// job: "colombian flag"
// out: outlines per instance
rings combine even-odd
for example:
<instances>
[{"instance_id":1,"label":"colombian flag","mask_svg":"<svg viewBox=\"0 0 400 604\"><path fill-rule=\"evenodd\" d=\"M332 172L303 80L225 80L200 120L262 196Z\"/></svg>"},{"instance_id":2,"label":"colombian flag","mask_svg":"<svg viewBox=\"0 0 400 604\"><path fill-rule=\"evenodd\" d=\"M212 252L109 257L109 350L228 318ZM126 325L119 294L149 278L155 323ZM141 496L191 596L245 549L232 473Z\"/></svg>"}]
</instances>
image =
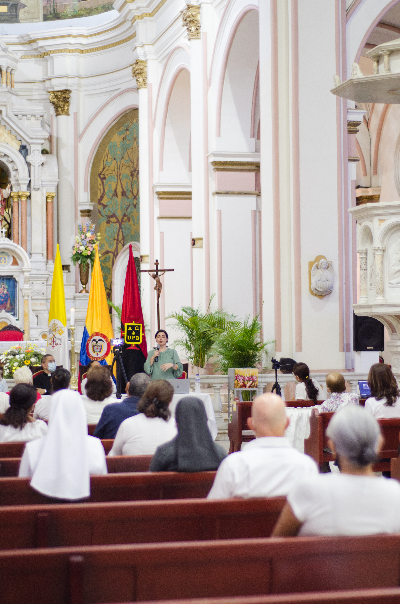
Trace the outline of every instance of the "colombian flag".
<instances>
[{"instance_id":1,"label":"colombian flag","mask_svg":"<svg viewBox=\"0 0 400 604\"><path fill-rule=\"evenodd\" d=\"M68 340L68 335L66 313L64 287L61 259L58 243L57 245L57 252L55 258L52 285L50 307L48 323L47 353L53 355L57 365L61 365L65 368L69 369Z\"/></svg>"},{"instance_id":2,"label":"colombian flag","mask_svg":"<svg viewBox=\"0 0 400 604\"><path fill-rule=\"evenodd\" d=\"M87 366L91 360L97 360L102 364L112 364L112 358L110 340L114 337L104 284L101 269L97 245L90 287L88 307L85 326L82 338L80 356L80 363Z\"/></svg>"}]
</instances>

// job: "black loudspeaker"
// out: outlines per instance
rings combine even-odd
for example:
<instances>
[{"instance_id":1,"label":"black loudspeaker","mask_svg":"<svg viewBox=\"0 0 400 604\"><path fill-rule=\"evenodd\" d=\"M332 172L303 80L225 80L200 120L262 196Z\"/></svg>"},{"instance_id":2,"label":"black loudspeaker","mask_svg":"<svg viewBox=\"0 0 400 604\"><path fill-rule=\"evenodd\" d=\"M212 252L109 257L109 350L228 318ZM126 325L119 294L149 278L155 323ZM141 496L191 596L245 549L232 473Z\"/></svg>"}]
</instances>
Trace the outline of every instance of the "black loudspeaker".
<instances>
[{"instance_id":1,"label":"black loudspeaker","mask_svg":"<svg viewBox=\"0 0 400 604\"><path fill-rule=\"evenodd\" d=\"M384 351L384 325L379 321L371 317L354 315L353 316L353 351Z\"/></svg>"}]
</instances>

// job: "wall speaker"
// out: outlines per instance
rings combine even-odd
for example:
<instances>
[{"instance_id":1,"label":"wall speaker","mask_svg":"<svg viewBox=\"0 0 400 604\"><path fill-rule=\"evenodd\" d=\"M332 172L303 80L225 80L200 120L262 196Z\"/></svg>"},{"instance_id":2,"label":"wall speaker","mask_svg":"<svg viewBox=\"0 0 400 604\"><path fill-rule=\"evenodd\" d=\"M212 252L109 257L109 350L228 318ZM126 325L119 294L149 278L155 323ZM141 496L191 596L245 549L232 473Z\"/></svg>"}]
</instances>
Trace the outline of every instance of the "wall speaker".
<instances>
[{"instance_id":1,"label":"wall speaker","mask_svg":"<svg viewBox=\"0 0 400 604\"><path fill-rule=\"evenodd\" d=\"M384 327L382 323L375 318L353 314L353 351L384 351Z\"/></svg>"}]
</instances>

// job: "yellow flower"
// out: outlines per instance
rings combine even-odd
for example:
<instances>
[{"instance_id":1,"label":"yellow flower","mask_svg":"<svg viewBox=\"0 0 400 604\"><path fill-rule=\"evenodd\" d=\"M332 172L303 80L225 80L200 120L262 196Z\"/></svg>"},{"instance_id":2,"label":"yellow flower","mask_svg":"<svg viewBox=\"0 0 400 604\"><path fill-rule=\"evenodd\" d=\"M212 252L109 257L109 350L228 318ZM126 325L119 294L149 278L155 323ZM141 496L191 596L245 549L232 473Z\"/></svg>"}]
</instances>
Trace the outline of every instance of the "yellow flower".
<instances>
[{"instance_id":1,"label":"yellow flower","mask_svg":"<svg viewBox=\"0 0 400 604\"><path fill-rule=\"evenodd\" d=\"M25 365L29 365L30 363L30 361L29 360L25 360L24 363Z\"/></svg>"}]
</instances>

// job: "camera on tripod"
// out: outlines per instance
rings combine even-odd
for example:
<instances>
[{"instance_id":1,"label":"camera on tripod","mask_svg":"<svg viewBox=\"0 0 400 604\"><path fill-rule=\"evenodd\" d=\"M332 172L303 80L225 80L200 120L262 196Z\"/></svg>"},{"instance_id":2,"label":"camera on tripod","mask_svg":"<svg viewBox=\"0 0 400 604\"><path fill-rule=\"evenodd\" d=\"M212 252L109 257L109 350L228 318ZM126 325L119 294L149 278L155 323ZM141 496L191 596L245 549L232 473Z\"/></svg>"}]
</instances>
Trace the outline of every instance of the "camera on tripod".
<instances>
[{"instance_id":1,"label":"camera on tripod","mask_svg":"<svg viewBox=\"0 0 400 604\"><path fill-rule=\"evenodd\" d=\"M113 352L121 351L124 343L124 338L114 338L110 340L110 342L114 349Z\"/></svg>"}]
</instances>

